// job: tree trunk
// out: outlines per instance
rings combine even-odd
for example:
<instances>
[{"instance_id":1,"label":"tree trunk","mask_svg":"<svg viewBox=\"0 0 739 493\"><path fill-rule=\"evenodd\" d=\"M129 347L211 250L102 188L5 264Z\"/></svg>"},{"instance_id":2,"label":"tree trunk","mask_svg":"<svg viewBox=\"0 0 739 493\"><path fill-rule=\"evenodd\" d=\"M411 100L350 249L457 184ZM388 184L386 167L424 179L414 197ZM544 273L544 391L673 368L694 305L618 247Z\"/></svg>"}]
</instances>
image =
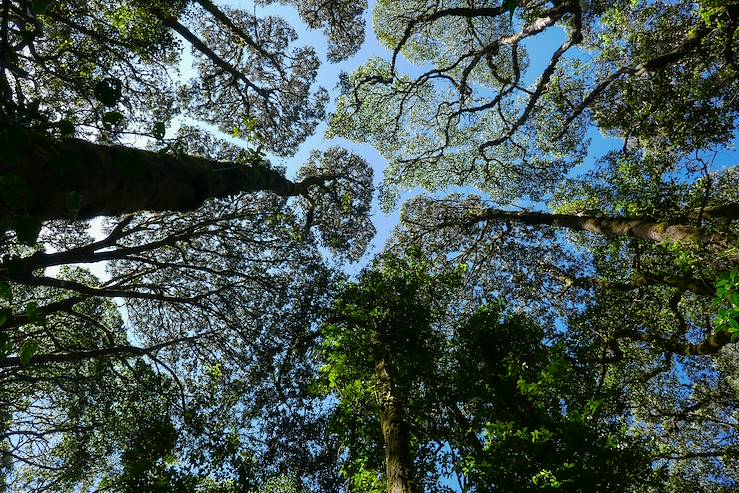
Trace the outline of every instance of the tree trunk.
<instances>
[{"instance_id":1,"label":"tree trunk","mask_svg":"<svg viewBox=\"0 0 739 493\"><path fill-rule=\"evenodd\" d=\"M681 242L695 242L725 249L736 245L736 239L724 234L708 234L701 228L679 224L670 224L642 218L624 218L601 216L583 216L525 211L521 212L512 212L495 209L487 209L477 213L470 215L467 222L472 223L489 220L496 220L520 223L530 225L548 225L609 236L635 237L651 241L672 243Z\"/></svg>"},{"instance_id":2,"label":"tree trunk","mask_svg":"<svg viewBox=\"0 0 739 493\"><path fill-rule=\"evenodd\" d=\"M381 428L385 445L386 476L388 493L417 493L413 480L413 468L410 450L410 437L407 423L404 418L404 411L401 397L398 394L397 386L394 380L394 370L381 334L377 332L372 340L373 354L377 384L377 396L380 412Z\"/></svg>"},{"instance_id":3,"label":"tree trunk","mask_svg":"<svg viewBox=\"0 0 739 493\"><path fill-rule=\"evenodd\" d=\"M739 203L729 203L725 204L713 206L708 206L704 208L697 208L690 212L687 217L694 220L701 218L711 217L712 218L720 218L730 220L735 220L739 219Z\"/></svg>"},{"instance_id":4,"label":"tree trunk","mask_svg":"<svg viewBox=\"0 0 739 493\"><path fill-rule=\"evenodd\" d=\"M600 278L576 277L562 271L552 266L544 267L552 272L552 276L564 283L566 288L573 286L587 286L619 291L627 291L634 290L639 288L657 285L674 287L683 290L689 291L702 296L706 296L715 297L716 293L715 287L711 283L701 279L686 278L657 273L637 272L633 280L625 282L616 281Z\"/></svg>"},{"instance_id":5,"label":"tree trunk","mask_svg":"<svg viewBox=\"0 0 739 493\"><path fill-rule=\"evenodd\" d=\"M87 219L99 216L115 216L141 211L185 211L197 209L208 198L220 198L246 192L268 191L285 196L301 195L320 179L311 178L299 183L292 182L276 171L269 169L266 163L250 164L225 163L189 156L176 156L121 146L105 146L78 139L55 139L39 133L13 128L0 134L0 217L11 214L29 214L45 220L70 218L70 212L76 212L76 218Z\"/></svg>"}]
</instances>

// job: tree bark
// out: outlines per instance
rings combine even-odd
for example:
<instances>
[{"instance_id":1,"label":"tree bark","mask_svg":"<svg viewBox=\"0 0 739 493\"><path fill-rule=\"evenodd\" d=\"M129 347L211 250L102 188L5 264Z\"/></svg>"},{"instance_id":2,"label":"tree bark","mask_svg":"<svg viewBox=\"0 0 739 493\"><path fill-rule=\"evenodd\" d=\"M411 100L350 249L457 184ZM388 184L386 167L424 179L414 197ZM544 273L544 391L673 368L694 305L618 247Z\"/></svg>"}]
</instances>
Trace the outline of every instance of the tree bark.
<instances>
[{"instance_id":1,"label":"tree bark","mask_svg":"<svg viewBox=\"0 0 739 493\"><path fill-rule=\"evenodd\" d=\"M699 218L704 217L718 218L730 220L735 220L739 219L739 203L729 203L725 204L713 206L708 206L704 208L697 208L690 212L687 217L690 219L696 220Z\"/></svg>"},{"instance_id":2,"label":"tree bark","mask_svg":"<svg viewBox=\"0 0 739 493\"><path fill-rule=\"evenodd\" d=\"M471 223L490 220L496 220L521 223L534 226L548 225L609 236L633 237L651 241L672 243L683 242L695 242L724 249L737 245L737 239L727 235L715 233L711 234L707 233L701 228L687 225L658 222L643 218L619 218L619 217L555 214L528 211L512 212L492 208L470 214L466 222Z\"/></svg>"},{"instance_id":3,"label":"tree bark","mask_svg":"<svg viewBox=\"0 0 739 493\"><path fill-rule=\"evenodd\" d=\"M149 356L164 348L185 342L190 342L202 336L192 336L190 337L185 337L161 343L148 347L139 347L127 345L119 345L111 347L87 350L71 351L64 353L38 354L33 355L26 364L22 363L20 357L14 356L10 356L0 359L0 368L11 368L53 364L56 363L72 363L94 359L109 358L115 357L124 358L130 358L144 356Z\"/></svg>"},{"instance_id":4,"label":"tree bark","mask_svg":"<svg viewBox=\"0 0 739 493\"><path fill-rule=\"evenodd\" d=\"M566 287L575 286L583 286L607 289L607 290L626 291L634 290L643 287L659 285L673 287L683 290L689 291L702 296L706 296L715 297L716 293L715 287L709 282L700 279L686 278L657 273L639 272L632 281L628 282L613 281L601 278L575 277L568 274L559 269L553 268L548 269L553 271L552 276L564 283Z\"/></svg>"},{"instance_id":5,"label":"tree bark","mask_svg":"<svg viewBox=\"0 0 739 493\"><path fill-rule=\"evenodd\" d=\"M381 332L376 332L372 339L372 346L377 384L377 396L380 412L381 428L385 445L386 476L388 493L417 493L413 479L413 463L410 451L410 437L407 423L404 417L404 411L401 397L398 392L393 368Z\"/></svg>"},{"instance_id":6,"label":"tree bark","mask_svg":"<svg viewBox=\"0 0 739 493\"><path fill-rule=\"evenodd\" d=\"M685 356L710 355L717 353L725 346L731 342L731 334L725 331L714 332L710 334L701 342L697 344L677 342L655 334L643 333L633 330L623 330L615 334L616 339L623 338L635 341L649 343L666 352Z\"/></svg>"},{"instance_id":7,"label":"tree bark","mask_svg":"<svg viewBox=\"0 0 739 493\"><path fill-rule=\"evenodd\" d=\"M141 211L189 211L200 207L206 199L226 197L246 192L268 191L283 196L297 196L305 193L309 187L321 182L321 178L310 178L298 183L292 182L276 171L269 169L267 163L245 164L218 162L191 156L176 156L127 147L101 145L78 139L55 139L40 133L13 128L0 133L0 178L20 179L21 208L16 204L4 204L0 195L0 217L11 214L28 214L44 219L65 219L70 217L70 194L77 193L80 200L76 218L87 219L99 216L115 216ZM7 183L3 182L0 191L8 192Z\"/></svg>"}]
</instances>

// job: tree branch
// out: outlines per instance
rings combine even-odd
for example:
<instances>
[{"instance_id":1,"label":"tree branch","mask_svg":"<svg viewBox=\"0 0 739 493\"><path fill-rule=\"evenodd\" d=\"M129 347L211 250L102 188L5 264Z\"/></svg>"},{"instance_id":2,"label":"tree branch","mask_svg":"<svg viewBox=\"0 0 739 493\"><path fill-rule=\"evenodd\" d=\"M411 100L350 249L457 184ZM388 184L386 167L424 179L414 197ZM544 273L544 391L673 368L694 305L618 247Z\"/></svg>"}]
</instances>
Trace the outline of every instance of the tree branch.
<instances>
[{"instance_id":1,"label":"tree branch","mask_svg":"<svg viewBox=\"0 0 739 493\"><path fill-rule=\"evenodd\" d=\"M29 204L22 212L45 219L69 219L70 213L67 201L70 193L77 192L81 200L77 219L87 219L99 216L117 216L140 211L189 211L200 207L206 199L223 198L244 193L264 191L287 197L305 194L309 188L329 180L333 177L312 177L300 182L292 182L263 162L245 164L220 162L187 155L177 156L122 146L106 146L78 139L56 139L40 133L13 127L0 134L0 175L14 175L22 179L29 187Z\"/></svg>"},{"instance_id":2,"label":"tree branch","mask_svg":"<svg viewBox=\"0 0 739 493\"><path fill-rule=\"evenodd\" d=\"M51 364L52 363L69 363L92 359L105 358L115 356L124 356L128 357L147 356L164 348L185 342L189 342L202 337L208 333L187 337L179 338L147 347L139 347L127 345L121 345L110 347L90 350L51 354L41 354L32 356L26 365L22 364L19 357L7 357L0 361L0 368L24 367Z\"/></svg>"}]
</instances>

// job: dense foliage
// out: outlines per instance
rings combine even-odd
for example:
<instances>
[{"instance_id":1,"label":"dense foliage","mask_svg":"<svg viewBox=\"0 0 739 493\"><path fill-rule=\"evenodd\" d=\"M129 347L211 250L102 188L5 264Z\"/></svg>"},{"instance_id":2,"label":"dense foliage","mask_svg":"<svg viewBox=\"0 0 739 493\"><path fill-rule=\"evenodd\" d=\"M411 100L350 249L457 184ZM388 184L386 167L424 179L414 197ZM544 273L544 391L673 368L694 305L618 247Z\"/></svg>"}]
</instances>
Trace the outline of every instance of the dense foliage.
<instances>
[{"instance_id":1,"label":"dense foliage","mask_svg":"<svg viewBox=\"0 0 739 493\"><path fill-rule=\"evenodd\" d=\"M729 492L739 487L739 168L734 164L739 90L738 1L378 0L371 4L375 37L388 49L339 77L335 106L328 90L316 86L322 54L297 37L301 29L276 16L257 16L252 4L206 0L0 0L0 490L9 492L278 493L321 492ZM367 2L255 0L263 8L281 2L326 39L326 61L340 64L356 55L364 43ZM369 262L365 255L373 239L374 170L363 158L341 147L319 145L291 176L275 160L292 156L326 122L326 135L371 144L387 161L378 199L385 211L400 209L400 221L387 245ZM608 149L590 145L594 130L612 139Z\"/></svg>"}]
</instances>

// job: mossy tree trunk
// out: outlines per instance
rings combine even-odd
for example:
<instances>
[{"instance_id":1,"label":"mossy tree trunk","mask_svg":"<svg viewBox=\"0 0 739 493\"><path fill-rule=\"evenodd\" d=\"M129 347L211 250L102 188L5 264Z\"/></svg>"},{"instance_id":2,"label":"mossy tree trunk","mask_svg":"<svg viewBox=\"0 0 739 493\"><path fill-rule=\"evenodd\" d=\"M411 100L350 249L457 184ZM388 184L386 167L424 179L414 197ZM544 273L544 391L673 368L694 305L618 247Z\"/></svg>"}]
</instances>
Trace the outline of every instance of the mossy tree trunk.
<instances>
[{"instance_id":1,"label":"mossy tree trunk","mask_svg":"<svg viewBox=\"0 0 739 493\"><path fill-rule=\"evenodd\" d=\"M381 428L385 447L387 493L418 493L414 481L413 459L411 455L410 436L402 399L398 387L397 376L391 353L388 349L383 328L379 328L372 337L372 349L377 387L376 391L380 415Z\"/></svg>"},{"instance_id":2,"label":"mossy tree trunk","mask_svg":"<svg viewBox=\"0 0 739 493\"><path fill-rule=\"evenodd\" d=\"M126 147L101 145L78 139L55 139L40 133L18 129L10 129L0 134L0 176L3 180L4 201L0 201L0 216L17 213L33 215L43 220L69 218L72 211L77 218L86 219L98 216L115 216L141 211L189 211L200 207L207 199L220 198L247 192L267 191L284 196L304 195L309 187L320 182L320 178L311 178L299 183L292 182L263 162L247 164L219 162L186 155L173 155ZM74 203L70 204L70 197L76 197ZM76 210L70 211L71 204Z\"/></svg>"},{"instance_id":3,"label":"mossy tree trunk","mask_svg":"<svg viewBox=\"0 0 739 493\"><path fill-rule=\"evenodd\" d=\"M514 222L534 226L547 225L614 237L633 237L656 242L666 242L670 243L685 242L693 242L717 247L723 249L736 245L737 239L720 233L708 233L703 228L682 224L672 224L654 221L646 218L624 218L616 217L542 213L529 211L513 212L496 209L486 209L468 213L465 222L472 224L479 222L492 220Z\"/></svg>"}]
</instances>

